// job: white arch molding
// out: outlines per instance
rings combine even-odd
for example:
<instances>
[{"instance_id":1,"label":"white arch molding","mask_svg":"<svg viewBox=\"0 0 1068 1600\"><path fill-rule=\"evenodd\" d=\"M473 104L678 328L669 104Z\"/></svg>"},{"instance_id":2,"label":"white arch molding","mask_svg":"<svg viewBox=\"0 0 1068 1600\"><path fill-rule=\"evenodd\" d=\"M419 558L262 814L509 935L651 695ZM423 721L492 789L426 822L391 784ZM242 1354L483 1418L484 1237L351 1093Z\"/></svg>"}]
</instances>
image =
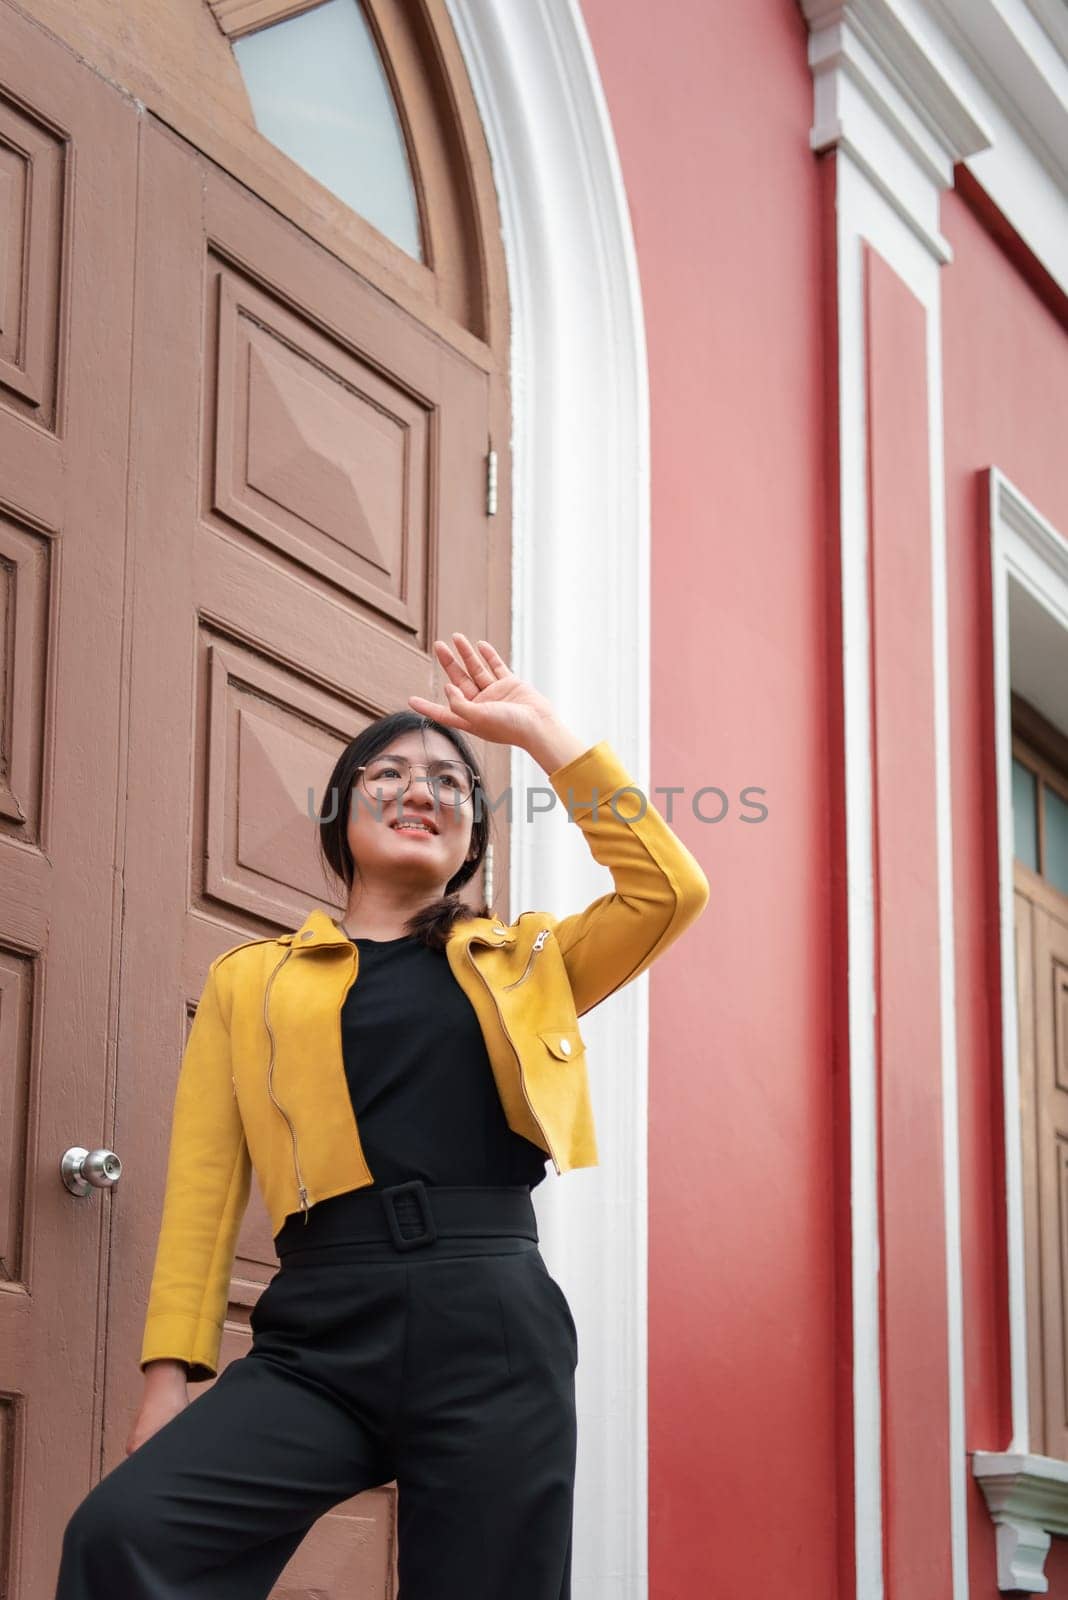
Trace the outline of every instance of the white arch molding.
<instances>
[{"instance_id":1,"label":"white arch molding","mask_svg":"<svg viewBox=\"0 0 1068 1600\"><path fill-rule=\"evenodd\" d=\"M512 310L513 481L513 667L547 693L581 737L609 739L649 794L649 441L646 349L636 253L609 115L582 15L574 0L446 0L488 139L501 213ZM647 1594L647 976L642 976L584 1018L601 1165L557 1177L551 1169L535 1195L543 1252L574 1308L581 1346L577 1382L579 1428L573 1580L575 1600L639 1600ZM514 911L536 906L566 914L605 892L605 876L560 807L528 825L516 807L510 887ZM510 771L515 794L546 780L536 765L517 752Z\"/></svg>"}]
</instances>

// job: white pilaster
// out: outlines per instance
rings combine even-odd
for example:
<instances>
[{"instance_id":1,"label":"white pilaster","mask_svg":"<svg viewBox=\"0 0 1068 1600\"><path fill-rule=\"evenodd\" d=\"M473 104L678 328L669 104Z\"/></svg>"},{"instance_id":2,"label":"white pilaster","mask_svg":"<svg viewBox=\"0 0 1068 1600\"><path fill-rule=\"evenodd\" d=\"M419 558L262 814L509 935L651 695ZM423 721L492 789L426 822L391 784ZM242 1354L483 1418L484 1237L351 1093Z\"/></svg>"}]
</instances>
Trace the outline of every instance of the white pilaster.
<instances>
[{"instance_id":1,"label":"white pilaster","mask_svg":"<svg viewBox=\"0 0 1068 1600\"><path fill-rule=\"evenodd\" d=\"M513 667L544 690L589 743L607 736L649 796L649 441L646 355L639 279L626 199L607 108L577 0L448 0L488 140L499 198L511 293L514 487L513 558ZM582 1020L589 1052L601 1166L546 1179L534 1192L544 1253L573 1305L581 1339L577 1384L580 1426L573 1572L575 1600L643 1600L647 1592L647 977L641 977ZM531 825L518 812L513 829L512 905L567 913L605 893L605 873L591 861L577 830L559 807ZM547 782L538 767L518 754L510 775L515 795Z\"/></svg>"},{"instance_id":2,"label":"white pilaster","mask_svg":"<svg viewBox=\"0 0 1068 1600\"><path fill-rule=\"evenodd\" d=\"M813 149L835 156L841 542L851 1108L855 1551L857 1600L882 1600L884 1561L879 1300L879 1192L875 1014L875 926L870 713L871 625L868 583L869 517L863 257L865 244L873 246L923 305L926 316L933 648L943 1132L951 1524L954 1600L965 1600L968 1593L957 1080L953 955L952 818L949 759L947 622L939 270L952 254L939 226L940 195L952 183L954 162L984 147L989 137L964 88L947 65L932 56L898 0L800 0L810 31L809 58L814 80Z\"/></svg>"}]
</instances>

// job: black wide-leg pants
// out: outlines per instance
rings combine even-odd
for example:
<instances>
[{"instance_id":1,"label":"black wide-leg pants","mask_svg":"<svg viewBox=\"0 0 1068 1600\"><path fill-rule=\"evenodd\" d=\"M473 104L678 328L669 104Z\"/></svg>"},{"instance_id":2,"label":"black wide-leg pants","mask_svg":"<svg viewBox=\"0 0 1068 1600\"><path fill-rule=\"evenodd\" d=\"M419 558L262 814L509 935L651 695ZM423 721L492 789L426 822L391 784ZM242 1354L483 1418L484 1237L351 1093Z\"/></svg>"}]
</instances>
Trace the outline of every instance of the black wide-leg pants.
<instances>
[{"instance_id":1,"label":"black wide-leg pants","mask_svg":"<svg viewBox=\"0 0 1068 1600\"><path fill-rule=\"evenodd\" d=\"M443 1238L401 1254L387 1241L332 1245L288 1254L251 1312L252 1346L182 1410L93 1487L65 1528L55 1600L263 1600L314 1522L336 1504L372 1486L397 1481L399 1600L569 1600L576 1429L574 1377L578 1356L576 1328L564 1293L549 1273L535 1238L511 1235Z\"/></svg>"}]
</instances>

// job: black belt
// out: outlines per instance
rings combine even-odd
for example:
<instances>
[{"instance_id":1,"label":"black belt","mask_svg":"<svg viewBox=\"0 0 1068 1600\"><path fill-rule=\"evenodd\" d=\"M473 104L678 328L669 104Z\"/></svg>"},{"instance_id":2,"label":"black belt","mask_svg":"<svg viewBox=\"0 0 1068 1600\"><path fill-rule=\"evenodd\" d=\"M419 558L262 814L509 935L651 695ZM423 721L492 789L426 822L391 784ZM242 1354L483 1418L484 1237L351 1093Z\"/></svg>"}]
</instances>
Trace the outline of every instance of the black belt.
<instances>
[{"instance_id":1,"label":"black belt","mask_svg":"<svg viewBox=\"0 0 1068 1600\"><path fill-rule=\"evenodd\" d=\"M353 1242L392 1242L397 1250L405 1251L432 1243L438 1237L518 1235L538 1240L537 1223L529 1186L428 1186L420 1179L380 1188L360 1188L318 1203L307 1220L313 1224L306 1227L302 1215L295 1213L286 1220L274 1241L280 1261L300 1250Z\"/></svg>"}]
</instances>

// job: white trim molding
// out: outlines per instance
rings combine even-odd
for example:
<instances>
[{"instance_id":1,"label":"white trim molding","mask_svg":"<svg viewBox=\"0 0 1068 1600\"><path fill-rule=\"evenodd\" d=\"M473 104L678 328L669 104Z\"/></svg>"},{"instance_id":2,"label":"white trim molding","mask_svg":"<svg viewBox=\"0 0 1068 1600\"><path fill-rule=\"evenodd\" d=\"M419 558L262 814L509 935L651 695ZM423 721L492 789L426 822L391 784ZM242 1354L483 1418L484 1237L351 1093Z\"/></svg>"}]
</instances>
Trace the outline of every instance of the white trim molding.
<instances>
[{"instance_id":1,"label":"white trim molding","mask_svg":"<svg viewBox=\"0 0 1068 1600\"><path fill-rule=\"evenodd\" d=\"M810 61L816 82L816 107L811 138L814 149L843 146L939 259L949 259L948 247L937 226L937 193L952 183L952 164L962 161L1049 274L1068 294L1068 11L1061 0L799 0L811 30Z\"/></svg>"},{"instance_id":2,"label":"white trim molding","mask_svg":"<svg viewBox=\"0 0 1068 1600\"><path fill-rule=\"evenodd\" d=\"M1016 974L1011 694L1013 688L1012 585L1018 585L1053 621L1064 640L1064 658L1068 662L1068 542L996 466L989 472L989 500L992 612L1001 998L1011 1395L1013 1438L1006 1453L974 1451L971 1468L982 1488L997 1529L998 1586L1003 1590L1044 1593L1049 1589L1043 1569L1051 1535L1068 1536L1068 1463L1032 1453L1029 1402L1024 1203Z\"/></svg>"},{"instance_id":3,"label":"white trim molding","mask_svg":"<svg viewBox=\"0 0 1068 1600\"><path fill-rule=\"evenodd\" d=\"M909 24L904 10L890 0L801 0L810 31L809 60L815 83L814 119L809 142L815 151L842 147L937 260L949 261L952 251L939 230L939 193L953 184L953 163L990 145L990 135L944 65L930 56Z\"/></svg>"},{"instance_id":4,"label":"white trim molding","mask_svg":"<svg viewBox=\"0 0 1068 1600\"><path fill-rule=\"evenodd\" d=\"M924 305L927 322L935 703L948 1341L951 1538L954 1600L968 1597L966 1449L954 967L941 349L940 268L952 255L940 226L941 194L952 185L955 164L965 164L1052 278L1068 292L1068 32L1056 0L798 0L810 28L809 59L815 85L811 148L835 154L839 371L839 482L844 680L852 1189L856 1581L857 1595L879 1596L883 1585L879 1324L878 1186L874 1062L874 935L869 684L870 618L867 587L866 368L862 266L864 244L873 245ZM1022 1267L1014 1262L1011 1287L1015 1450L1027 1452L1025 1384L1021 1394ZM999 1531L999 1561L1020 1572L1034 1556L1035 1543ZM1010 1235L1021 1225L1018 1154L1009 1168ZM1003 932L1002 958L1010 961L1014 943Z\"/></svg>"},{"instance_id":5,"label":"white trim molding","mask_svg":"<svg viewBox=\"0 0 1068 1600\"><path fill-rule=\"evenodd\" d=\"M874 247L919 301L925 314L931 580L934 738L946 1283L950 1538L954 1600L966 1600L969 1592L959 1143L952 861L953 857L949 719L949 667L942 403L940 268L953 254L940 229L940 196L952 183L955 163L988 147L992 135L953 59L932 52L913 0L799 0L810 29L809 60L815 85L811 148L834 154L837 281L839 482L846 822L852 1203L854 1521L856 1593L868 1600L883 1593L884 1557L880 1322L879 1183L875 1019L875 902L872 805L871 630L868 560L867 358L863 269L865 246Z\"/></svg>"},{"instance_id":6,"label":"white trim molding","mask_svg":"<svg viewBox=\"0 0 1068 1600\"><path fill-rule=\"evenodd\" d=\"M966 165L1018 234L1062 289L1068 292L1068 55L1063 0L901 0L918 18L929 54L966 83L968 96L991 136L988 148L965 155Z\"/></svg>"},{"instance_id":7,"label":"white trim molding","mask_svg":"<svg viewBox=\"0 0 1068 1600\"><path fill-rule=\"evenodd\" d=\"M945 162L963 162L1054 280L1068 293L1068 17L1062 0L799 0L814 36L810 58L817 80L818 102L812 137L816 149L840 139L850 145L914 227L927 232L936 251L944 250L921 182L916 198L917 174L925 174L945 188ZM861 106L877 117L858 130L856 113ZM890 143L875 138L879 121L895 133Z\"/></svg>"},{"instance_id":8,"label":"white trim molding","mask_svg":"<svg viewBox=\"0 0 1068 1600\"><path fill-rule=\"evenodd\" d=\"M1025 1239L1016 972L1011 696L1012 687L1011 584L1018 584L1051 617L1063 634L1068 660L1068 542L995 466L989 472L989 499L994 717L995 738L1000 962L1005 1153L1012 1436L1008 1452L1034 1460L1044 1459L1031 1456L1031 1423L1029 1414Z\"/></svg>"},{"instance_id":9,"label":"white trim molding","mask_svg":"<svg viewBox=\"0 0 1068 1600\"><path fill-rule=\"evenodd\" d=\"M626 197L606 103L577 0L447 0L492 155L508 267L512 322L513 468L513 665L540 686L588 742L607 736L649 794L649 454L648 381L640 283ZM574 1307L582 1351L576 1377L579 1420L573 1583L576 1600L640 1600L647 1594L647 1178L648 978L644 975L583 1021L590 1057L601 1166L547 1179L533 1191L544 1252ZM605 891L604 871L592 862L577 830L559 809L533 824L518 815L513 830L512 905L578 909ZM516 751L511 776L514 795L547 783L540 768Z\"/></svg>"}]
</instances>

